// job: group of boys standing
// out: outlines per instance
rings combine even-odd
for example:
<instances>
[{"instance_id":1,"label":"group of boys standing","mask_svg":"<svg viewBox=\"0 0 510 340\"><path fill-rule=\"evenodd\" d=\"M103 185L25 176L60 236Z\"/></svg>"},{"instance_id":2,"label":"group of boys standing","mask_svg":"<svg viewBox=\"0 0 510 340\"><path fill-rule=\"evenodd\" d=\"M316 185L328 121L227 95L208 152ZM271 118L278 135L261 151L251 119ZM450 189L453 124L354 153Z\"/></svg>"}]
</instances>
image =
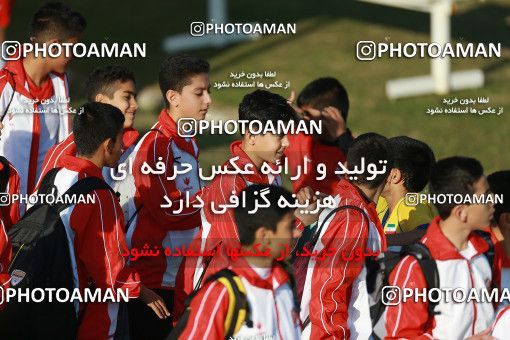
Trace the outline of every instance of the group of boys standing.
<instances>
[{"instance_id":1,"label":"group of boys standing","mask_svg":"<svg viewBox=\"0 0 510 340\"><path fill-rule=\"evenodd\" d=\"M222 166L228 167L233 157L242 169L249 164L254 171L250 175L221 173L205 186L199 175L199 145L195 138L180 136L177 122L182 118L204 120L211 103L208 61L187 55L171 56L163 62L159 72L159 83L165 103L156 123L141 139L133 126L137 109L135 79L129 70L120 66L101 66L90 74L86 87L88 101L70 123L68 82L64 71L70 60L64 57L45 59L29 55L24 59L8 62L0 72L0 109L3 129L0 147L1 192L29 194L37 191L45 175L53 168L60 168L53 183L60 195L84 177L98 177L119 190L122 203L109 189L94 190L95 204L74 204L60 213L68 236L76 288L125 289L133 299L127 304L130 339L166 339L177 323L181 328L171 336L186 339L221 339L230 334L225 324L231 313L232 293L221 281L208 279L227 267L243 284L249 307L249 320L234 327L235 338L320 339L368 339L373 333L366 279L368 270L363 261L349 261L339 254L353 254L357 249L386 252L392 236L405 238L406 232L423 230L420 242L427 246L438 266L441 287L484 288L501 287L507 274L510 232L510 210L507 205L467 204L405 205L405 194L421 192L428 185L431 194L489 195L491 191L508 194L509 172L502 171L485 178L480 162L468 157L450 157L436 162L432 151L425 143L403 136L388 139L373 132L354 137L346 126L349 104L346 90L335 78L320 78L311 82L297 95L297 102L260 89L244 96L238 110L240 120L278 123L301 119L322 121L324 132L320 135L253 134L248 131L230 146L231 157ZM510 324L509 308L503 308L496 318L492 303L459 304L440 302L432 316L426 302L407 302L388 307L385 314L386 339L408 338L473 339L504 338L503 330ZM45 4L32 18L30 37L33 42L77 42L86 25L84 18L63 4ZM76 313L80 322L77 339L110 339L123 334L119 303L76 304ZM133 261L123 255L129 249L148 246L162 249L189 246L206 253L216 249L252 249L255 244L271 250L268 256L230 258L224 250L211 257L146 256ZM337 249L321 262L311 259L303 269L294 264L298 286L288 265L276 260L283 250L300 238L316 237L313 250ZM20 219L27 207L15 202L0 208L0 283L6 288L11 280L7 271L12 254L6 231ZM415 259L405 256L393 272L389 283L402 288L426 288L426 280ZM294 197L283 188L281 176L261 172L263 165L274 167L286 156L292 175L307 162L311 171L293 182ZM361 167L363 162L386 165L385 170L370 178L365 172L352 179L337 177L334 172L339 161L349 170ZM492 269L485 255L489 246L474 230L489 229L496 245ZM132 169L122 183L116 183L109 170L120 162L132 162ZM247 204L216 214L210 206L229 203L231 195L244 195ZM269 207L251 215L258 193L268 190ZM304 211L277 205L281 198L311 203ZM333 197L335 207L312 212L326 194ZM142 174L143 163L155 168L163 161L165 170L157 174ZM315 170L320 162L327 167L326 177L318 181ZM203 209L185 203L190 195L203 201ZM163 198L184 209L176 214L173 208L162 208ZM191 164L192 172L178 171Z\"/></svg>"}]
</instances>

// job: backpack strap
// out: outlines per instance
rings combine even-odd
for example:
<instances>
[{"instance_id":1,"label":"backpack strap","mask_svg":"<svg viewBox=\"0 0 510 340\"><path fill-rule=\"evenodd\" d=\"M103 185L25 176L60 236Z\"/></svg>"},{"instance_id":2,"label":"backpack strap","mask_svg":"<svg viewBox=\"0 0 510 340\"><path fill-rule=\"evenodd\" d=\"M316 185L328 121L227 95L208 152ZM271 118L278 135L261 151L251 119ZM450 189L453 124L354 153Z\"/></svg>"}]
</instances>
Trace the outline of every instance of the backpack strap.
<instances>
[{"instance_id":1,"label":"backpack strap","mask_svg":"<svg viewBox=\"0 0 510 340\"><path fill-rule=\"evenodd\" d=\"M206 256L208 257L204 257L203 264L204 262L204 267L202 272L197 283L194 288L193 293L195 293L201 288L202 282L204 278L206 272L213 258L213 256ZM219 241L218 246L222 244L222 241Z\"/></svg>"},{"instance_id":2,"label":"backpack strap","mask_svg":"<svg viewBox=\"0 0 510 340\"><path fill-rule=\"evenodd\" d=\"M135 211L131 217L129 219L126 224L125 228L125 232L127 233L129 229L130 226L142 208L143 206L143 204L141 204Z\"/></svg>"},{"instance_id":3,"label":"backpack strap","mask_svg":"<svg viewBox=\"0 0 510 340\"><path fill-rule=\"evenodd\" d=\"M70 197L78 195L84 195L89 193L92 191L102 189L109 189L114 195L115 192L105 181L99 178L95 177L87 177L79 180L70 187L62 196L68 196ZM56 211L59 213L71 205L73 203L64 203L56 204L55 207Z\"/></svg>"},{"instance_id":4,"label":"backpack strap","mask_svg":"<svg viewBox=\"0 0 510 340\"><path fill-rule=\"evenodd\" d=\"M428 292L432 289L441 287L440 286L439 274L436 262L433 258L427 246L420 242L412 244L403 247L401 252L402 256L409 255L413 256L417 261L424 275L426 282ZM428 302L428 312L429 316L434 316L440 313L433 311L437 305L439 300L439 296L435 296L433 300Z\"/></svg>"},{"instance_id":5,"label":"backpack strap","mask_svg":"<svg viewBox=\"0 0 510 340\"><path fill-rule=\"evenodd\" d=\"M46 174L41 181L41 183L38 189L38 193L46 194L50 194L50 193L57 188L54 185L55 178L58 172L61 168L51 168Z\"/></svg>"},{"instance_id":6,"label":"backpack strap","mask_svg":"<svg viewBox=\"0 0 510 340\"><path fill-rule=\"evenodd\" d=\"M249 328L253 327L253 323L251 319L251 310L246 295L246 290L239 276L229 269L225 268L207 278L204 285L210 282L217 281L224 285L227 289L229 301L229 304L225 321L225 338L230 339L241 327L244 322ZM191 301L197 294L199 290L195 290L185 299L185 311L166 340L177 340L186 326L189 318Z\"/></svg>"},{"instance_id":7,"label":"backpack strap","mask_svg":"<svg viewBox=\"0 0 510 340\"><path fill-rule=\"evenodd\" d=\"M245 321L248 327L253 327L253 323L250 317L251 316L251 312L248 301L246 296L247 292L239 276L229 269L224 269L211 276L205 281L208 282L217 281L223 284L227 289L229 300L229 305L226 319L225 320L225 330L226 338L230 339L242 326Z\"/></svg>"},{"instance_id":8,"label":"backpack strap","mask_svg":"<svg viewBox=\"0 0 510 340\"><path fill-rule=\"evenodd\" d=\"M321 232L326 222L327 221L339 211L341 210L348 209L352 209L356 210L361 213L363 218L365 218L369 223L370 221L369 217L366 214L364 210L356 206L352 205L345 205L335 208L330 212L326 216L322 223L317 229L317 230L311 240L310 243L312 249L314 248L317 242ZM303 330L307 327L310 322L310 316L308 315L303 323L302 328Z\"/></svg>"},{"instance_id":9,"label":"backpack strap","mask_svg":"<svg viewBox=\"0 0 510 340\"><path fill-rule=\"evenodd\" d=\"M493 270L495 254L495 246L492 240L490 232L488 232L480 230L475 230L474 233L479 236L483 238L485 242L489 245L489 249L484 253L489 263L492 272Z\"/></svg>"}]
</instances>

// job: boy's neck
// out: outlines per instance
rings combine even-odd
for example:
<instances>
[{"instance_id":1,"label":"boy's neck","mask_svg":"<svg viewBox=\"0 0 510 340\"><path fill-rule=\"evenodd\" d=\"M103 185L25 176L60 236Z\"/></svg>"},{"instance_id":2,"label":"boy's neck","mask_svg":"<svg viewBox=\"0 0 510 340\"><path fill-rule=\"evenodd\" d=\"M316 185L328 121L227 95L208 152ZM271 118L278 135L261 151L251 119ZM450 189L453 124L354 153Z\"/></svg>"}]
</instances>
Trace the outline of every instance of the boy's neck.
<instances>
[{"instance_id":1,"label":"boy's neck","mask_svg":"<svg viewBox=\"0 0 510 340\"><path fill-rule=\"evenodd\" d=\"M461 251L467 248L468 244L468 240L471 230L467 228L463 224L456 220L450 217L445 220L440 220L439 225L440 229L448 240L455 246L457 250Z\"/></svg>"},{"instance_id":2,"label":"boy's neck","mask_svg":"<svg viewBox=\"0 0 510 340\"><path fill-rule=\"evenodd\" d=\"M250 150L249 149L249 148L246 141L243 138L241 145L241 149L245 152L257 169L258 170L260 170L264 162L264 160L257 156L255 152Z\"/></svg>"},{"instance_id":3,"label":"boy's neck","mask_svg":"<svg viewBox=\"0 0 510 340\"><path fill-rule=\"evenodd\" d=\"M167 107L166 109L166 113L177 123L181 117L179 113L177 112L176 112L175 108Z\"/></svg>"},{"instance_id":4,"label":"boy's neck","mask_svg":"<svg viewBox=\"0 0 510 340\"><path fill-rule=\"evenodd\" d=\"M273 259L272 257L260 257L254 256L252 257L245 257L245 258L249 265L253 267L260 268L270 268L272 267ZM243 247L244 250L253 250L253 247L247 247L246 249Z\"/></svg>"},{"instance_id":5,"label":"boy's neck","mask_svg":"<svg viewBox=\"0 0 510 340\"><path fill-rule=\"evenodd\" d=\"M393 187L390 189L390 193L385 198L388 204L389 210L390 212L393 211L396 206L401 199L406 195L407 191L405 188L398 186L397 187Z\"/></svg>"},{"instance_id":6,"label":"boy's neck","mask_svg":"<svg viewBox=\"0 0 510 340\"><path fill-rule=\"evenodd\" d=\"M23 66L27 77L39 88L47 79L50 72L47 67L43 59L34 58L33 54L29 54L26 58L23 59Z\"/></svg>"},{"instance_id":7,"label":"boy's neck","mask_svg":"<svg viewBox=\"0 0 510 340\"><path fill-rule=\"evenodd\" d=\"M96 154L90 156L78 155L77 157L91 162L95 165L100 169L102 169L104 166L104 161L100 155L96 153Z\"/></svg>"},{"instance_id":8,"label":"boy's neck","mask_svg":"<svg viewBox=\"0 0 510 340\"><path fill-rule=\"evenodd\" d=\"M379 188L371 189L367 187L360 185L359 185L352 183L354 185L360 190L365 199L366 199L372 202L377 202L375 201L379 198L381 191Z\"/></svg>"}]
</instances>

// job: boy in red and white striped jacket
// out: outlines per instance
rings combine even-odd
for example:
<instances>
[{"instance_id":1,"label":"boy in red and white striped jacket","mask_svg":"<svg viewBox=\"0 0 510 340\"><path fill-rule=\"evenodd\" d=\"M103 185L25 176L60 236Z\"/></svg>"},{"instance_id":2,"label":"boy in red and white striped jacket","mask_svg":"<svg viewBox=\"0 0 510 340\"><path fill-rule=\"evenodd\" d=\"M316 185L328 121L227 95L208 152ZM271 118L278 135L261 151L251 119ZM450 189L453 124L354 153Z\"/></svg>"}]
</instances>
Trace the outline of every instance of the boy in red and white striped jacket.
<instances>
[{"instance_id":1,"label":"boy in red and white striped jacket","mask_svg":"<svg viewBox=\"0 0 510 340\"><path fill-rule=\"evenodd\" d=\"M323 228L315 231L320 233L313 252L334 249L334 254L321 261L311 259L307 268L301 303L301 320L305 325L302 339L368 339L372 331L372 326L369 309L369 300L366 285L366 265L360 259L352 260L352 255L360 251L380 252L386 250L386 241L383 229L375 208L375 203L383 189L392 165L392 161L388 139L375 133L367 133L356 138L350 147L347 156L347 167L349 171L363 167L362 163L372 163L382 168L374 178L366 171L362 173L358 171L355 178L340 180L334 190L335 207L352 206L335 212L329 207L320 212L317 224ZM383 168L380 161L388 161ZM331 218L325 218L330 214Z\"/></svg>"},{"instance_id":2,"label":"boy in red and white striped jacket","mask_svg":"<svg viewBox=\"0 0 510 340\"><path fill-rule=\"evenodd\" d=\"M45 155L51 147L66 138L70 131L69 97L68 82L65 72L67 66L71 60L71 56L61 55L55 58L47 56L37 56L34 52L30 52L26 57L8 61L0 72L0 113L4 129L4 136L0 142L0 153L10 160L19 173L20 177L20 193L29 194L33 192L40 173ZM86 25L85 19L78 13L61 3L49 3L40 8L35 14L30 25L30 42L41 44L62 43L77 43ZM25 212L24 203L20 211Z\"/></svg>"},{"instance_id":3,"label":"boy in red and white striped jacket","mask_svg":"<svg viewBox=\"0 0 510 340\"><path fill-rule=\"evenodd\" d=\"M494 212L494 198L490 200L492 194L481 164L476 159L464 157L450 157L437 162L432 171L429 185L430 191L436 198L435 205L439 214L431 223L421 241L429 250L437 266L441 293L439 301L434 310L435 315L430 315L427 301L417 296L387 307L386 314L386 339L412 338L417 339L464 339L484 335L493 321L495 304L488 299L472 298L471 291L475 289L481 298L485 292L491 292L492 288L500 285L502 258L502 247L495 247L492 263L486 255L490 245L475 231L483 230L490 225ZM416 259L407 255L397 265L390 276L389 282L391 286L423 292L427 287L424 275ZM462 299L462 294L455 294L455 300L450 289L453 287L471 296L470 300Z\"/></svg>"},{"instance_id":4,"label":"boy in red and white striped jacket","mask_svg":"<svg viewBox=\"0 0 510 340\"><path fill-rule=\"evenodd\" d=\"M134 146L139 134L133 127L137 108L135 80L133 73L125 67L109 65L97 68L89 75L86 85L87 93L87 98L89 102L99 102L112 105L118 108L122 112L125 117L123 135L123 156L128 154ZM72 132L61 142L55 145L48 150L43 163L41 173L36 188L38 188L42 179L47 172L53 168L62 167L62 155L69 155L76 156L77 150L74 140L74 135ZM106 168L102 171L106 181L111 184L110 168Z\"/></svg>"},{"instance_id":5,"label":"boy in red and white striped jacket","mask_svg":"<svg viewBox=\"0 0 510 340\"><path fill-rule=\"evenodd\" d=\"M203 252L211 251L221 244L221 247L230 246L239 247L239 235L233 224L234 219L232 207L221 213L213 211L212 206L219 207L230 202L230 197L237 194L246 187L253 184L268 184L281 185L282 181L279 174L265 174L261 172L262 165L273 169L288 145L288 135L267 134L253 135L246 132L242 139L232 143L230 148L232 157L223 164L222 168L233 169L232 161L241 169L251 167L253 174L227 174L223 173L216 176L208 186L204 188L200 196L204 203L204 207L201 212L201 227L191 244L192 248ZM239 106L239 119L249 121L260 121L263 125L270 121L276 126L278 121L288 122L294 119L295 115L292 107L287 104L284 98L276 94L261 90L257 90L245 96ZM210 259L202 257L186 257L181 264L176 284L176 294L173 311L174 322L181 314L185 296L190 294L202 277L202 283L209 276L222 268L227 267L230 261L228 257L217 255Z\"/></svg>"},{"instance_id":6,"label":"boy in red and white striped jacket","mask_svg":"<svg viewBox=\"0 0 510 340\"><path fill-rule=\"evenodd\" d=\"M211 103L209 75L209 63L205 60L187 55L177 55L168 58L161 66L159 76L160 87L167 106L161 110L158 120L137 144L129 157L133 161L132 173L127 175L122 187L117 188L123 198L127 195L127 201L123 207L129 226L127 232L127 242L130 249L141 249L145 246L160 249L160 256L150 257L141 257L135 261L131 261L130 266L138 271L143 284L154 290L165 299L168 306L172 305L175 280L182 258L165 256L163 251L166 247L173 249L190 243L201 224L200 209L186 206L186 195L194 196L201 189L202 185L199 175L199 147L195 137L182 137L178 123L181 118L193 119L199 121L204 119ZM146 307L135 301L129 304L130 330L131 339L165 338L171 329L171 323L160 320L146 313ZM152 169L164 169L155 173L141 173L145 163ZM185 207L178 213L174 213L180 203ZM172 202L171 208L161 208L168 201ZM183 171L184 167L191 165L191 172ZM174 167L179 173L174 173Z\"/></svg>"},{"instance_id":7,"label":"boy in red and white striped jacket","mask_svg":"<svg viewBox=\"0 0 510 340\"><path fill-rule=\"evenodd\" d=\"M240 245L243 251L253 250L254 245L259 244L261 250L269 249L268 256L242 257L231 261L227 268L240 278L245 289L250 312L249 317L251 323L244 322L239 329L234 330L233 338L248 338L290 340L300 338L301 325L292 290L289 284L289 275L276 260L284 252L285 246L291 244L294 227L294 211L289 206L280 207L278 203L281 196L290 203L294 200L290 192L279 186L255 184L245 188L240 192L246 195L245 205L234 208L234 220L230 225L240 237ZM205 285L192 300L190 306L190 313L184 328L178 339L222 339L227 336L225 326L226 320L232 317L229 313L229 304L233 303L232 296L225 285L216 279ZM270 203L269 207L259 208L255 214L248 212L255 209L260 193L267 191L265 196Z\"/></svg>"},{"instance_id":8,"label":"boy in red and white striped jacket","mask_svg":"<svg viewBox=\"0 0 510 340\"><path fill-rule=\"evenodd\" d=\"M130 298L139 298L152 308L159 317L164 318L169 315L164 303L156 294L141 285L139 275L135 269L128 267L122 254L127 250L123 231L124 223L122 212L116 196L108 189L99 189L91 192L95 199L94 203L78 203L63 210L60 215L68 236L74 282L80 290L93 286L98 289L125 290ZM92 176L103 180L102 171L103 166L115 167L122 152L122 129L124 117L118 108L107 104L97 103L88 103L83 106L83 112L75 117L73 127L78 156L66 155L62 156L62 167L56 174L54 184L60 196L80 179ZM112 339L116 333L119 310L119 302L75 304L80 322L77 339Z\"/></svg>"}]
</instances>

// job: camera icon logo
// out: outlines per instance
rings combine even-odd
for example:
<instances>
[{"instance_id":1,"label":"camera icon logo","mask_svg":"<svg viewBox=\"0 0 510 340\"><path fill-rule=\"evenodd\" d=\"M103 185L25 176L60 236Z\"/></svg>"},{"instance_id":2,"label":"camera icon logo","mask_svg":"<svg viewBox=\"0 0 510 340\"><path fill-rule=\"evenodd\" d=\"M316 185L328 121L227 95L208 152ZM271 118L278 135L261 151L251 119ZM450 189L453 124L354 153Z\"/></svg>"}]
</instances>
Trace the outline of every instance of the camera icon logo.
<instances>
[{"instance_id":1,"label":"camera icon logo","mask_svg":"<svg viewBox=\"0 0 510 340\"><path fill-rule=\"evenodd\" d=\"M192 22L190 26L190 34L193 36L203 36L205 33L205 23L203 22Z\"/></svg>"},{"instance_id":2,"label":"camera icon logo","mask_svg":"<svg viewBox=\"0 0 510 340\"><path fill-rule=\"evenodd\" d=\"M382 289L382 293L381 300L384 306L394 306L398 305L401 301L402 296L400 287L396 286L384 286Z\"/></svg>"},{"instance_id":3,"label":"camera icon logo","mask_svg":"<svg viewBox=\"0 0 510 340\"><path fill-rule=\"evenodd\" d=\"M180 137L187 138L196 136L197 132L197 122L195 119L191 118L182 118L178 120L178 134Z\"/></svg>"},{"instance_id":4,"label":"camera icon logo","mask_svg":"<svg viewBox=\"0 0 510 340\"><path fill-rule=\"evenodd\" d=\"M410 206L417 206L419 202L419 193L406 193L405 198L405 205Z\"/></svg>"},{"instance_id":5,"label":"camera icon logo","mask_svg":"<svg viewBox=\"0 0 510 340\"><path fill-rule=\"evenodd\" d=\"M356 46L356 55L358 60L363 61L367 61L374 60L376 56L376 46L375 42L371 41L359 41Z\"/></svg>"},{"instance_id":6,"label":"camera icon logo","mask_svg":"<svg viewBox=\"0 0 510 340\"><path fill-rule=\"evenodd\" d=\"M11 203L11 199L10 194L6 193L0 193L0 206L9 206Z\"/></svg>"},{"instance_id":7,"label":"camera icon logo","mask_svg":"<svg viewBox=\"0 0 510 340\"><path fill-rule=\"evenodd\" d=\"M1 46L1 56L5 61L16 60L20 59L21 55L21 46L20 42L16 41L4 41Z\"/></svg>"}]
</instances>

